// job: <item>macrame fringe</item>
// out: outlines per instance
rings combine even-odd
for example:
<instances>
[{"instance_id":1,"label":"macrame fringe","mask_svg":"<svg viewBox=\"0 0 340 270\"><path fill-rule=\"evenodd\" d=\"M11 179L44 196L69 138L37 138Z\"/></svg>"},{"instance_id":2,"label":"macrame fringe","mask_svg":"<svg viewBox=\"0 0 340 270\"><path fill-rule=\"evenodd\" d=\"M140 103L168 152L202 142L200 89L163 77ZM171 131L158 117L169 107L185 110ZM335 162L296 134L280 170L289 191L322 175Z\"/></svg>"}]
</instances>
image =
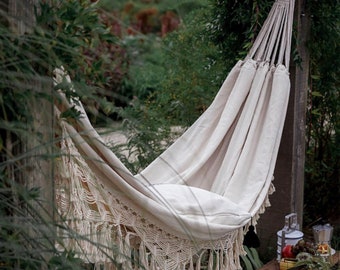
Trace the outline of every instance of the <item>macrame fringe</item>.
<instances>
[{"instance_id":1,"label":"macrame fringe","mask_svg":"<svg viewBox=\"0 0 340 270\"><path fill-rule=\"evenodd\" d=\"M81 259L89 263L93 263L97 269L109 270L114 269L116 264L120 265L121 269L144 269L148 270L171 269L179 269L198 270L204 267L209 270L234 270L241 269L240 264L240 255L245 253L243 246L243 241L245 230L242 228L234 231L231 238L221 241L211 249L207 248L203 249L198 253L191 253L187 260L167 261L158 260L156 248L153 252L147 247L146 241L140 240L138 249L130 242L138 236L133 232L122 233L126 228L122 226L106 223L70 220L67 225L86 239L78 239L78 234L73 236L65 233L67 231L58 230L59 236L63 235L63 248L75 251ZM58 249L62 249L61 244Z\"/></svg>"},{"instance_id":2,"label":"macrame fringe","mask_svg":"<svg viewBox=\"0 0 340 270\"><path fill-rule=\"evenodd\" d=\"M163 249L159 247L150 248L150 240L146 233L138 233L126 228L124 225L119 223L124 220L120 215L117 219L118 223L110 222L99 222L83 220L76 220L72 219L66 222L66 227L72 228L78 234L76 235L70 235L59 229L58 233L63 236L63 247L76 252L80 258L87 262L95 264L97 268L106 270L115 269L115 265L112 261L116 262L124 269L144 269L148 270L169 269L181 269L198 270L204 267L209 270L234 270L241 269L239 256L245 253L243 246L244 235L251 223L255 225L260 214L264 212L266 207L270 205L268 196L274 191L274 186L271 185L266 199L262 206L249 224L243 228L234 231L225 240L220 240L212 245L202 246L199 252L196 251L196 246L183 245L183 249L176 251L181 253L185 248L188 257L186 259L180 258L169 260L163 260L161 252L166 254L171 253L171 244L169 244ZM61 206L68 206L70 211L70 205L76 203L65 200L65 189L59 194L59 201ZM135 229L140 232L140 227ZM79 240L78 235L82 237ZM159 236L155 238L163 238Z\"/></svg>"},{"instance_id":3,"label":"macrame fringe","mask_svg":"<svg viewBox=\"0 0 340 270\"><path fill-rule=\"evenodd\" d=\"M123 269L132 269L161 270L165 269L180 270L197 270L205 268L209 270L236 270L241 269L239 256L245 253L243 246L244 235L250 225L255 225L259 217L270 204L268 196L274 192L274 185L270 185L267 196L259 210L244 228L240 228L228 234L225 239L203 243L192 243L188 240L183 240L164 232L155 225L143 224L142 220L146 222L144 218L138 216L136 212L119 198L110 198L109 204L115 216L106 216L106 220L92 209L83 206L95 201L102 201L98 197L102 190L94 196L90 179L94 176L84 169L86 163L82 162L80 155L75 152L69 142L63 145L71 153L62 157L59 161L58 167L62 173L58 179L57 199L61 216L64 218L66 227L70 228L78 234L70 235L68 231L59 229L58 234L63 238L63 243L58 245L59 249L73 250L82 259L86 262L91 263L98 269L110 270L116 268L117 264ZM174 246L180 247L173 251ZM149 232L151 229L158 233ZM162 242L168 242L163 246ZM72 188L67 189L67 185Z\"/></svg>"},{"instance_id":4,"label":"macrame fringe","mask_svg":"<svg viewBox=\"0 0 340 270\"><path fill-rule=\"evenodd\" d=\"M63 244L59 246L59 250L71 250L75 252L77 256L86 262L95 266L95 269L109 270L114 269L119 265L120 269L133 269L158 270L162 269L195 270L199 270L204 268L210 270L234 270L241 269L240 264L239 255L245 253L242 247L243 229L236 230L233 234L232 238L224 241L220 241L214 248L207 248L203 249L198 253L193 253L185 260L181 259L175 260L162 260L157 256L157 252L154 253L150 251L145 242L141 241L138 247L132 246L131 241L136 235L133 233L127 233L124 238L121 226L116 226L93 222L79 221L69 221L68 226L80 233L75 235L70 235L67 230L58 229L59 236L63 235ZM79 238L81 235L83 239Z\"/></svg>"}]
</instances>

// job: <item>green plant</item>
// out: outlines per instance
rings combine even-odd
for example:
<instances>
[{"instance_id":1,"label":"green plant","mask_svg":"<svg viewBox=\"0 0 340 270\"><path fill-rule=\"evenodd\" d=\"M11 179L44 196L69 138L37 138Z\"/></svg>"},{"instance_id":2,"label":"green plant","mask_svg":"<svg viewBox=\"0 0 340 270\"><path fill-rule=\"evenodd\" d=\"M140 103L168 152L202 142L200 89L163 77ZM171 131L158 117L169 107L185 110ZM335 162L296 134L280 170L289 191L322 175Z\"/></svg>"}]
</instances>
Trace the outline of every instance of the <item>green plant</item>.
<instances>
[{"instance_id":1,"label":"green plant","mask_svg":"<svg viewBox=\"0 0 340 270\"><path fill-rule=\"evenodd\" d=\"M312 15L311 22L310 40L308 41L308 45L310 56L310 88L308 93L306 137L306 143L305 200L304 218L305 224L309 224L320 218L335 222L337 221L340 208L338 201L340 194L339 188L340 182L339 171L340 155L339 140L340 120L339 105L340 107L339 88L339 42L340 38L338 29L340 24L339 17L340 12L339 1L309 1L308 6L309 10Z\"/></svg>"},{"instance_id":2,"label":"green plant","mask_svg":"<svg viewBox=\"0 0 340 270\"><path fill-rule=\"evenodd\" d=\"M119 112L130 140L127 146L131 154L139 158L134 165L130 165L126 161L127 166L137 167L131 170L135 172L148 164L171 144L178 134L171 132L178 127L186 127L193 123L208 106L225 77L225 68L220 58L218 48L211 43L205 34L207 29L201 17L209 15L208 10L197 9L185 17L185 24L176 31L169 34L162 40L153 35L128 37L125 41L132 45L134 55L138 56L134 61L135 65L129 71L130 82L133 89L134 97L130 105ZM140 44L137 48L136 44Z\"/></svg>"},{"instance_id":3,"label":"green plant","mask_svg":"<svg viewBox=\"0 0 340 270\"><path fill-rule=\"evenodd\" d=\"M221 0L212 0L212 15L209 28L210 32L209 34L211 38L221 49L223 53L222 56L228 65L233 65L237 59L243 58L249 50L267 15L273 3L271 0L263 1L249 0L243 1Z\"/></svg>"},{"instance_id":4,"label":"green plant","mask_svg":"<svg viewBox=\"0 0 340 270\"><path fill-rule=\"evenodd\" d=\"M86 237L73 232L60 220L54 204L53 185L53 163L60 154L57 147L59 142L54 139L53 104L57 102L52 82L53 68L63 65L73 77L77 92L73 91L69 84L63 83L59 85L69 99L85 99L90 97L101 103L102 99L97 90L106 87L103 75L112 66L101 63L93 54L84 54L84 52L92 51L101 41L114 42L115 38L99 20L96 8L88 1L70 1L49 1L50 5L43 1L36 8L37 13L30 14L36 23L22 32L16 30L16 24L11 25L16 19L1 10L0 36L0 231L0 269L84 269L87 265L71 250L65 250L56 231L63 231L75 240L80 239L88 241ZM71 110L63 116L78 117L77 111ZM27 13L31 9L27 2ZM60 244L61 249L56 248L56 243ZM93 84L88 86L89 79ZM111 258L113 265L115 260Z\"/></svg>"},{"instance_id":5,"label":"green plant","mask_svg":"<svg viewBox=\"0 0 340 270\"><path fill-rule=\"evenodd\" d=\"M242 255L240 256L242 269L247 270L253 270L260 269L263 265L262 261L260 260L259 255L256 249L251 247L243 246L245 250L246 254L247 255Z\"/></svg>"},{"instance_id":6,"label":"green plant","mask_svg":"<svg viewBox=\"0 0 340 270\"><path fill-rule=\"evenodd\" d=\"M330 262L326 259L322 257L318 256L312 256L312 257L308 259L300 260L296 263L294 268L298 269L311 270L329 270L331 267Z\"/></svg>"}]
</instances>

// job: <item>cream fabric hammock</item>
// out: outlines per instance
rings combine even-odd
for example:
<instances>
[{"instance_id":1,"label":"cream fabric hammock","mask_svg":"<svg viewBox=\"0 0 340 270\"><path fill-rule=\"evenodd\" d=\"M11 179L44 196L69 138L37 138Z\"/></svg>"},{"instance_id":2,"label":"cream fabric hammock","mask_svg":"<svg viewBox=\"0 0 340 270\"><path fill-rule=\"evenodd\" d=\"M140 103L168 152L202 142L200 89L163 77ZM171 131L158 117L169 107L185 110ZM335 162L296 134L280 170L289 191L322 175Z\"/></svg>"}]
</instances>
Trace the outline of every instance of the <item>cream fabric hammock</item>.
<instances>
[{"instance_id":1,"label":"cream fabric hammock","mask_svg":"<svg viewBox=\"0 0 340 270\"><path fill-rule=\"evenodd\" d=\"M55 107L60 138L60 146L63 154L57 163L58 167L56 176L57 204L63 223L85 238L74 237L69 231L60 229L58 233L64 238L58 247L74 250L84 261L113 268L112 260L120 264L121 269L204 269L222 269L231 270L240 268L239 255L245 253L242 247L243 237L250 223L255 224L260 215L269 204L268 196L274 189L272 185L273 174L286 112L290 87L288 70L290 54L294 0L276 0L268 17L259 35L245 60L238 62L230 72L211 105L193 125L168 149L138 175L133 175L109 149L92 126L80 102L70 101L61 94ZM79 120L68 121L60 117L62 111L73 106L82 113ZM56 72L56 84L71 79L59 68Z\"/></svg>"}]
</instances>

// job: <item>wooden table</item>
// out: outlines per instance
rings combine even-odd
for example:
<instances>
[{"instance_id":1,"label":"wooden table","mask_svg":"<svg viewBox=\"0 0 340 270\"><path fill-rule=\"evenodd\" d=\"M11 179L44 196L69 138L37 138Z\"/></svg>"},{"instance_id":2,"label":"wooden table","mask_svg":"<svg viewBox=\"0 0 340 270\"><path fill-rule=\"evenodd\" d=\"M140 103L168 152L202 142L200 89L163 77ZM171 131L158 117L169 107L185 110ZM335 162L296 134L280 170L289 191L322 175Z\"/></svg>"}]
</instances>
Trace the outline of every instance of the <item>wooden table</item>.
<instances>
[{"instance_id":1,"label":"wooden table","mask_svg":"<svg viewBox=\"0 0 340 270\"><path fill-rule=\"evenodd\" d=\"M275 259L271 261L266 264L261 268L259 269L262 270L278 270L280 269L278 261Z\"/></svg>"}]
</instances>

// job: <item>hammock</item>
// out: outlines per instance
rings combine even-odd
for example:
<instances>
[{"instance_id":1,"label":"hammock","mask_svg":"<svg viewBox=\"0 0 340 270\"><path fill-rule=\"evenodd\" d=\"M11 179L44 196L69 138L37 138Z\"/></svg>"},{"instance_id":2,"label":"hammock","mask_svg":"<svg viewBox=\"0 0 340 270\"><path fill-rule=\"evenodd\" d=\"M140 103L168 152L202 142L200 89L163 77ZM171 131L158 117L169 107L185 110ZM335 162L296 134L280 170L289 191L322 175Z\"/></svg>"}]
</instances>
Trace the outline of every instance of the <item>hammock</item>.
<instances>
[{"instance_id":1,"label":"hammock","mask_svg":"<svg viewBox=\"0 0 340 270\"><path fill-rule=\"evenodd\" d=\"M239 256L245 253L242 246L244 234L250 225L254 225L269 204L268 197L274 190L272 179L288 102L290 84L288 72L290 53L294 0L276 0L251 50L244 60L238 62L230 72L211 105L191 127L171 146L138 175L133 175L106 145L91 124L80 102L68 100L61 92L55 107L59 132L62 155L57 162L56 185L57 207L64 223L84 238L74 237L67 229L57 231L63 240L59 245L60 249L72 249L81 258L98 266L113 267L113 262L119 263L119 269L158 269L162 270L185 269L202 269L204 264L207 269L240 269ZM81 114L80 119L69 121L63 118L61 112L74 106ZM56 69L56 84L71 80L64 70Z\"/></svg>"}]
</instances>

